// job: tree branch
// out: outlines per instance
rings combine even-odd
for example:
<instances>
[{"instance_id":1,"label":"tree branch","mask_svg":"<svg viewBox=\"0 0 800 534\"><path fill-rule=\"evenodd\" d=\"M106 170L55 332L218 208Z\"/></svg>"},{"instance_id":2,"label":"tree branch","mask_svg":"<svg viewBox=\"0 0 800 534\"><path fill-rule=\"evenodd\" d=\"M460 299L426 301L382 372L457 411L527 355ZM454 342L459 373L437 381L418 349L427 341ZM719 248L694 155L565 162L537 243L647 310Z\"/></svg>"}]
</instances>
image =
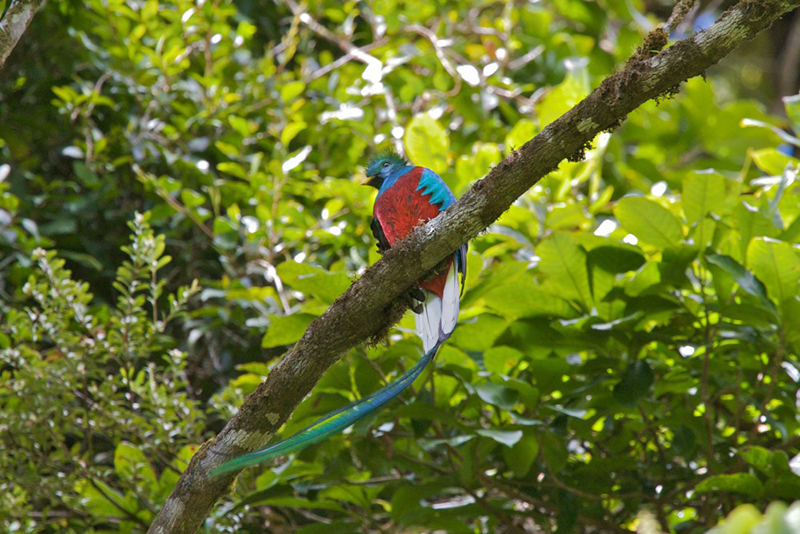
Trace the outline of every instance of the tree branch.
<instances>
[{"instance_id":1,"label":"tree branch","mask_svg":"<svg viewBox=\"0 0 800 534\"><path fill-rule=\"evenodd\" d=\"M6 60L29 25L36 13L44 2L44 0L11 0L11 3L5 15L0 22L0 69L4 66Z\"/></svg>"},{"instance_id":2,"label":"tree branch","mask_svg":"<svg viewBox=\"0 0 800 534\"><path fill-rule=\"evenodd\" d=\"M330 366L347 350L375 335L396 319L392 305L411 285L464 243L477 235L497 219L520 196L565 159L578 160L597 133L615 128L632 111L651 98L672 92L681 82L701 74L741 44L769 26L777 18L800 5L800 0L745 0L727 11L714 25L692 37L678 42L653 57L632 56L623 70L609 77L585 99L500 163L442 215L416 230L390 250L309 326L304 335L288 352L215 439L202 447L194 456L148 532L155 533L194 533L219 497L226 491L236 475L231 474L212 479L207 477L208 470L228 459L224 456L208 452L212 442L215 453L234 454L251 451L263 446L275 433Z\"/></svg>"}]
</instances>

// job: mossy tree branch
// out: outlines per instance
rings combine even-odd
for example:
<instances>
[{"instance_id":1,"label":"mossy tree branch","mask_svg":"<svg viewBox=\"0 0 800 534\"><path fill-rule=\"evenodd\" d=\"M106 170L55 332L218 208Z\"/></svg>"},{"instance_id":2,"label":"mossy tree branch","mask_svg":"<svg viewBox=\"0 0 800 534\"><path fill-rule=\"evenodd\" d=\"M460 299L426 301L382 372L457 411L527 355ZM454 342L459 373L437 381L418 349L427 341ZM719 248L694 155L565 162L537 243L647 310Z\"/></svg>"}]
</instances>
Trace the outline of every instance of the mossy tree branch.
<instances>
[{"instance_id":1,"label":"mossy tree branch","mask_svg":"<svg viewBox=\"0 0 800 534\"><path fill-rule=\"evenodd\" d=\"M28 27L36 13L43 4L45 0L10 0L11 2L5 15L0 22L0 69L2 67L21 37Z\"/></svg>"},{"instance_id":2,"label":"mossy tree branch","mask_svg":"<svg viewBox=\"0 0 800 534\"><path fill-rule=\"evenodd\" d=\"M497 219L518 198L565 159L580 159L585 149L598 133L615 128L632 111L650 99L674 92L680 83L704 72L744 42L752 38L784 14L800 6L800 0L746 0L737 4L706 30L656 53L665 44L658 38L663 31L648 39L620 72L610 76L584 100L499 164L442 215L421 227L389 251L308 327L304 335L288 352L267 378L245 402L237 414L211 443L217 452L236 454L260 448L271 438L329 367L347 350L374 336L396 319L392 304L416 280L428 272L463 243L477 235ZM209 453L210 444L206 444L194 456L149 531L154 534L195 532L219 497L227 490L235 474L212 479L206 475L210 469L226 460L225 456Z\"/></svg>"}]
</instances>

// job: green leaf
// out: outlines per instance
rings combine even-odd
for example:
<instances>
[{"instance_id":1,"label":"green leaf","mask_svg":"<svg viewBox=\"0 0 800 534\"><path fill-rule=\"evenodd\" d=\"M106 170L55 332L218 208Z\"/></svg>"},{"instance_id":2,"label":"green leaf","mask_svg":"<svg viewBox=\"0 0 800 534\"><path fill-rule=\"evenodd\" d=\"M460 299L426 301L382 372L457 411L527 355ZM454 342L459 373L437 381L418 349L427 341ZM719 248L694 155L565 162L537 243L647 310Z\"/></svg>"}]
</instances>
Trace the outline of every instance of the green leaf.
<instances>
[{"instance_id":1,"label":"green leaf","mask_svg":"<svg viewBox=\"0 0 800 534\"><path fill-rule=\"evenodd\" d=\"M715 534L752 534L754 529L763 518L760 512L753 504L743 504L734 509L727 517L713 532Z\"/></svg>"},{"instance_id":2,"label":"green leaf","mask_svg":"<svg viewBox=\"0 0 800 534\"><path fill-rule=\"evenodd\" d=\"M507 321L503 318L491 313L483 313L477 317L476 321L467 322L458 326L455 330L451 340L455 345L467 351L477 351L481 352L489 349L497 338L507 327Z\"/></svg>"},{"instance_id":3,"label":"green leaf","mask_svg":"<svg viewBox=\"0 0 800 534\"><path fill-rule=\"evenodd\" d=\"M733 277L734 279L745 292L758 297L764 302L768 302L766 290L763 283L750 272L732 258L730 256L717 254L708 254L705 257L708 262L719 267Z\"/></svg>"},{"instance_id":4,"label":"green leaf","mask_svg":"<svg viewBox=\"0 0 800 534\"><path fill-rule=\"evenodd\" d=\"M301 94L305 89L305 83L301 81L297 80L296 81L292 81L282 85L280 91L282 100L286 102L293 99Z\"/></svg>"},{"instance_id":5,"label":"green leaf","mask_svg":"<svg viewBox=\"0 0 800 534\"><path fill-rule=\"evenodd\" d=\"M67 250L59 251L59 255L64 258L77 262L86 267L100 272L103 268L103 264L94 256L87 254Z\"/></svg>"},{"instance_id":6,"label":"green leaf","mask_svg":"<svg viewBox=\"0 0 800 534\"><path fill-rule=\"evenodd\" d=\"M723 177L717 172L694 172L685 178L683 183L682 206L687 219L691 224L712 212L716 212L723 206L726 197L725 182Z\"/></svg>"},{"instance_id":7,"label":"green leaf","mask_svg":"<svg viewBox=\"0 0 800 534\"><path fill-rule=\"evenodd\" d=\"M554 232L537 247L536 251L541 259L539 267L542 272L547 275L552 289L563 298L574 299L582 303L586 309L591 309L593 302L592 295L589 284L586 252L569 233L562 232Z\"/></svg>"},{"instance_id":8,"label":"green leaf","mask_svg":"<svg viewBox=\"0 0 800 534\"><path fill-rule=\"evenodd\" d=\"M227 250L234 248L237 243L239 238L237 225L227 217L216 217L214 219L212 227L214 235L214 243L221 248Z\"/></svg>"},{"instance_id":9,"label":"green leaf","mask_svg":"<svg viewBox=\"0 0 800 534\"><path fill-rule=\"evenodd\" d=\"M509 410L513 407L517 400L519 395L517 391L505 386L496 384L489 382L481 384L474 387L479 397L486 403L491 404L505 410Z\"/></svg>"},{"instance_id":10,"label":"green leaf","mask_svg":"<svg viewBox=\"0 0 800 534\"><path fill-rule=\"evenodd\" d=\"M283 283L299 291L312 295L330 304L350 287L350 279L346 273L340 271L333 272L305 263L300 263L289 261L278 265L277 272Z\"/></svg>"},{"instance_id":11,"label":"green leaf","mask_svg":"<svg viewBox=\"0 0 800 534\"><path fill-rule=\"evenodd\" d=\"M287 345L296 342L303 334L315 316L303 313L284 316L274 316L270 318L270 325L268 330L262 340L262 347L265 348Z\"/></svg>"},{"instance_id":12,"label":"green leaf","mask_svg":"<svg viewBox=\"0 0 800 534\"><path fill-rule=\"evenodd\" d=\"M523 437L519 441L509 448L507 447L502 449L503 456L507 466L508 466L517 478L524 478L529 472L538 455L539 449L539 444L535 434L525 431Z\"/></svg>"},{"instance_id":13,"label":"green leaf","mask_svg":"<svg viewBox=\"0 0 800 534\"><path fill-rule=\"evenodd\" d=\"M757 446L752 446L740 453L741 457L751 465L767 476L774 480L782 474L789 472L788 457L784 451L771 451L763 447Z\"/></svg>"},{"instance_id":14,"label":"green leaf","mask_svg":"<svg viewBox=\"0 0 800 534\"><path fill-rule=\"evenodd\" d=\"M152 20L157 15L159 3L158 0L147 0L147 1L141 11L141 20L145 21Z\"/></svg>"},{"instance_id":15,"label":"green leaf","mask_svg":"<svg viewBox=\"0 0 800 534\"><path fill-rule=\"evenodd\" d=\"M150 481L155 481L156 479L154 471L147 458L143 452L129 443L122 442L117 445L114 455L114 463L115 471L122 477L129 480L138 480L141 485L141 478Z\"/></svg>"},{"instance_id":16,"label":"green leaf","mask_svg":"<svg viewBox=\"0 0 800 534\"><path fill-rule=\"evenodd\" d=\"M248 137L251 132L251 127L249 123L245 118L233 115L232 115L228 117L229 124L243 137Z\"/></svg>"},{"instance_id":17,"label":"green leaf","mask_svg":"<svg viewBox=\"0 0 800 534\"><path fill-rule=\"evenodd\" d=\"M733 228L738 232L741 237L739 249L741 253L741 259L745 259L748 246L753 238L757 236L776 237L780 231L767 217L756 208L751 206L746 202L741 202L733 211Z\"/></svg>"},{"instance_id":18,"label":"green leaf","mask_svg":"<svg viewBox=\"0 0 800 534\"><path fill-rule=\"evenodd\" d=\"M703 250L712 245L717 224L714 220L709 217L705 217L697 222L692 229L691 235L694 246L702 250Z\"/></svg>"},{"instance_id":19,"label":"green leaf","mask_svg":"<svg viewBox=\"0 0 800 534\"><path fill-rule=\"evenodd\" d=\"M526 380L507 379L504 384L508 387L518 392L519 396L517 401L523 404L525 408L531 410L535 409L539 402L540 394L538 389L534 387Z\"/></svg>"},{"instance_id":20,"label":"green leaf","mask_svg":"<svg viewBox=\"0 0 800 534\"><path fill-rule=\"evenodd\" d=\"M531 276L523 275L491 289L483 297L487 306L508 317L515 318L538 316L542 315L564 317L571 317L576 313L565 300L545 291L533 281ZM523 294L527 298L518 298Z\"/></svg>"},{"instance_id":21,"label":"green leaf","mask_svg":"<svg viewBox=\"0 0 800 534\"><path fill-rule=\"evenodd\" d=\"M537 128L534 122L528 119L524 118L515 123L511 130L507 135L505 139L505 143L508 148L515 150L521 147L535 136L537 132Z\"/></svg>"},{"instance_id":22,"label":"green leaf","mask_svg":"<svg viewBox=\"0 0 800 534\"><path fill-rule=\"evenodd\" d=\"M542 456L547 467L549 469L556 473L562 470L566 466L569 456L566 444L562 438L551 431L544 431L539 434Z\"/></svg>"},{"instance_id":23,"label":"green leaf","mask_svg":"<svg viewBox=\"0 0 800 534\"><path fill-rule=\"evenodd\" d=\"M631 280L625 287L625 294L632 296L638 296L650 289L658 286L661 281L661 275L659 269L659 263L651 262L645 264L634 276Z\"/></svg>"},{"instance_id":24,"label":"green leaf","mask_svg":"<svg viewBox=\"0 0 800 534\"><path fill-rule=\"evenodd\" d=\"M180 195L183 203L185 207L190 208L194 208L203 205L205 202L205 197L202 195L192 190L188 189L182 189Z\"/></svg>"},{"instance_id":25,"label":"green leaf","mask_svg":"<svg viewBox=\"0 0 800 534\"><path fill-rule=\"evenodd\" d=\"M282 144L287 148L289 144L296 135L308 127L308 123L301 121L296 121L288 124L281 132L280 138Z\"/></svg>"},{"instance_id":26,"label":"green leaf","mask_svg":"<svg viewBox=\"0 0 800 534\"><path fill-rule=\"evenodd\" d=\"M645 264L645 259L638 248L630 246L603 245L591 249L588 253L589 258L593 264L608 272L616 274L624 273L637 270Z\"/></svg>"},{"instance_id":27,"label":"green leaf","mask_svg":"<svg viewBox=\"0 0 800 534\"><path fill-rule=\"evenodd\" d=\"M771 299L777 304L796 296L798 289L797 285L800 278L800 259L792 245L787 243L766 238L759 237L751 241L747 251L747 265L764 284Z\"/></svg>"},{"instance_id":28,"label":"green leaf","mask_svg":"<svg viewBox=\"0 0 800 534\"><path fill-rule=\"evenodd\" d=\"M648 363L644 360L640 359L630 365L623 376L622 380L614 387L614 397L622 404L628 406L634 406L639 398L648 394L654 381L654 374Z\"/></svg>"},{"instance_id":29,"label":"green leaf","mask_svg":"<svg viewBox=\"0 0 800 534\"><path fill-rule=\"evenodd\" d=\"M487 437L507 447L510 447L516 444L523 436L523 432L520 430L515 430L511 431L507 430L491 429L479 429L476 433L482 436Z\"/></svg>"},{"instance_id":30,"label":"green leaf","mask_svg":"<svg viewBox=\"0 0 800 534\"><path fill-rule=\"evenodd\" d=\"M787 155L774 148L767 148L759 150L752 151L752 157L754 162L759 169L771 176L780 176L783 172L787 165L793 166L797 166L800 160Z\"/></svg>"},{"instance_id":31,"label":"green leaf","mask_svg":"<svg viewBox=\"0 0 800 534\"><path fill-rule=\"evenodd\" d=\"M475 156L475 166L480 176L481 176L489 172L493 166L500 162L503 158L499 148L496 143L481 143L477 146L477 150Z\"/></svg>"},{"instance_id":32,"label":"green leaf","mask_svg":"<svg viewBox=\"0 0 800 534\"><path fill-rule=\"evenodd\" d=\"M737 474L719 475L710 477L702 481L695 489L695 493L708 493L725 492L738 493L758 497L763 493L763 486L760 480L756 476L746 473L735 473Z\"/></svg>"},{"instance_id":33,"label":"green leaf","mask_svg":"<svg viewBox=\"0 0 800 534\"><path fill-rule=\"evenodd\" d=\"M501 375L508 375L511 370L523 360L523 354L518 350L505 346L491 348L484 353L484 365L489 372Z\"/></svg>"},{"instance_id":34,"label":"green leaf","mask_svg":"<svg viewBox=\"0 0 800 534\"><path fill-rule=\"evenodd\" d=\"M784 502L777 501L771 503L765 512L759 528L753 531L755 534L797 534L800 519L794 511L790 514L787 514L788 507ZM788 495L786 498L791 499L799 494L795 492Z\"/></svg>"},{"instance_id":35,"label":"green leaf","mask_svg":"<svg viewBox=\"0 0 800 534\"><path fill-rule=\"evenodd\" d=\"M313 510L324 510L343 511L342 506L336 502L331 500L325 500L315 499L313 501L296 497L284 496L286 497L273 497L255 501L248 504L259 504L267 506L271 506L285 508L297 508Z\"/></svg>"},{"instance_id":36,"label":"green leaf","mask_svg":"<svg viewBox=\"0 0 800 534\"><path fill-rule=\"evenodd\" d=\"M440 124L426 113L422 113L415 116L409 123L405 131L404 142L407 155L414 164L429 168L438 173L442 173L448 168L447 161L447 153L449 145L449 139L447 133Z\"/></svg>"},{"instance_id":37,"label":"green leaf","mask_svg":"<svg viewBox=\"0 0 800 534\"><path fill-rule=\"evenodd\" d=\"M624 228L642 241L660 248L665 248L673 246L680 242L683 236L681 223L671 212L655 202L642 197L625 197L619 201L614 209L614 214Z\"/></svg>"},{"instance_id":38,"label":"green leaf","mask_svg":"<svg viewBox=\"0 0 800 534\"><path fill-rule=\"evenodd\" d=\"M131 513L136 512L126 506L125 497L102 480L95 479L91 482L85 479L80 479L75 484L75 491L83 500L83 505L93 514L100 517L126 517L125 510ZM92 483L92 482L98 487L96 488Z\"/></svg>"},{"instance_id":39,"label":"green leaf","mask_svg":"<svg viewBox=\"0 0 800 534\"><path fill-rule=\"evenodd\" d=\"M247 173L242 165L236 162L222 162L217 165L217 170L223 173L226 173L241 179L246 180L247 178Z\"/></svg>"},{"instance_id":40,"label":"green leaf","mask_svg":"<svg viewBox=\"0 0 800 534\"><path fill-rule=\"evenodd\" d=\"M800 133L800 94L796 95L783 97L783 100L787 115L793 124L795 132Z\"/></svg>"},{"instance_id":41,"label":"green leaf","mask_svg":"<svg viewBox=\"0 0 800 534\"><path fill-rule=\"evenodd\" d=\"M400 524L406 524L419 519L421 513L424 517L431 512L430 508L420 506L420 500L436 493L438 488L417 484L401 486L394 491L391 496L391 517Z\"/></svg>"},{"instance_id":42,"label":"green leaf","mask_svg":"<svg viewBox=\"0 0 800 534\"><path fill-rule=\"evenodd\" d=\"M572 108L588 94L590 88L590 84L587 69L579 67L571 70L560 84L550 90L542 100L537 104L537 110L540 123L543 128L558 118Z\"/></svg>"}]
</instances>

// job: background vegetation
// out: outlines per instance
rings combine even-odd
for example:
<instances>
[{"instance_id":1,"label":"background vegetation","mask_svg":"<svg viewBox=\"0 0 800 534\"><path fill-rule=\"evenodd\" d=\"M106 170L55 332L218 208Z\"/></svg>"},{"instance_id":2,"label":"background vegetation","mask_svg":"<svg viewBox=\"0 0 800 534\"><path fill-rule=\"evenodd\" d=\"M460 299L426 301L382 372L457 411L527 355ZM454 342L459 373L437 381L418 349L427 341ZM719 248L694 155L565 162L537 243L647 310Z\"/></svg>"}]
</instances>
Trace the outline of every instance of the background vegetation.
<instances>
[{"instance_id":1,"label":"background vegetation","mask_svg":"<svg viewBox=\"0 0 800 534\"><path fill-rule=\"evenodd\" d=\"M532 2L317 1L313 2L61 0L47 3L0 74L0 526L11 532L144 532L196 448L214 435L302 332L378 254L368 228L374 191L359 185L370 153L391 146L440 173L457 195L565 111L623 62L671 6L612 0ZM444 530L450 532L705 532L733 511L718 533L789 532L799 513L769 502L800 496L799 350L800 198L797 187L800 97L775 90L799 81L782 45L800 23L786 21L701 79L689 81L673 98L646 104L616 130L599 136L583 162L562 164L471 245L460 324L429 373L403 399L347 432L267 468L248 470L203 527L207 532L395 532ZM330 410L378 389L413 363L420 352L410 313L380 347L355 349L328 373L282 431L288 435ZM674 37L700 30L725 7L716 3L691 12Z\"/></svg>"}]
</instances>

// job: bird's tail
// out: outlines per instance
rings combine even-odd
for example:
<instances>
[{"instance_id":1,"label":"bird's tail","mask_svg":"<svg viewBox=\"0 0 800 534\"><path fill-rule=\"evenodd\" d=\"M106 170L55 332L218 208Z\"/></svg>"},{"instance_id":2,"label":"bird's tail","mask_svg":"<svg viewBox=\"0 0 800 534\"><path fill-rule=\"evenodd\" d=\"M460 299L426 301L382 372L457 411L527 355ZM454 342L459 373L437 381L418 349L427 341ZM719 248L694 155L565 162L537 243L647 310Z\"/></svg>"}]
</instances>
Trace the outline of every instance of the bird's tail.
<instances>
[{"instance_id":1,"label":"bird's tail","mask_svg":"<svg viewBox=\"0 0 800 534\"><path fill-rule=\"evenodd\" d=\"M329 414L287 439L253 452L244 454L213 468L210 472L210 476L216 476L272 460L323 440L330 436L339 432L377 410L396 397L413 383L432 359L443 341L439 341L428 350L416 364L398 379L374 393Z\"/></svg>"},{"instance_id":2,"label":"bird's tail","mask_svg":"<svg viewBox=\"0 0 800 534\"><path fill-rule=\"evenodd\" d=\"M416 329L417 333L422 340L425 351L449 338L455 328L458 319L460 291L458 265L458 261L452 261L447 275L441 297L429 290L424 290L426 299L422 304L422 313L415 314Z\"/></svg>"}]
</instances>

